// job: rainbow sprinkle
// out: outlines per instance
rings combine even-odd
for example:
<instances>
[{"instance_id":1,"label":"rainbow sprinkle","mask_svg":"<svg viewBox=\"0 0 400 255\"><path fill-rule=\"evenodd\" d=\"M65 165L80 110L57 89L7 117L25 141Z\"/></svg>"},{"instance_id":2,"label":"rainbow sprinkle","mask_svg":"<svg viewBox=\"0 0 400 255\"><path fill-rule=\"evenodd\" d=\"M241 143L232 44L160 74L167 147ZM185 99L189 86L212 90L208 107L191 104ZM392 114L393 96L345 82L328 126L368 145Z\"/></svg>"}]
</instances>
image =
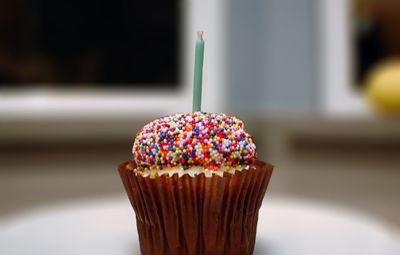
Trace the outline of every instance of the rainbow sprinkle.
<instances>
[{"instance_id":1,"label":"rainbow sprinkle","mask_svg":"<svg viewBox=\"0 0 400 255\"><path fill-rule=\"evenodd\" d=\"M176 114L160 118L148 124L138 133L133 146L133 153L135 161L141 168L146 169L154 168L161 169L168 167L173 167L180 166L184 169L188 169L194 166L202 166L207 169L212 170L217 170L224 166L233 166L249 165L253 164L256 157L256 147L250 135L245 132L243 122L235 117L222 114L196 112L192 113L186 113Z\"/></svg>"}]
</instances>

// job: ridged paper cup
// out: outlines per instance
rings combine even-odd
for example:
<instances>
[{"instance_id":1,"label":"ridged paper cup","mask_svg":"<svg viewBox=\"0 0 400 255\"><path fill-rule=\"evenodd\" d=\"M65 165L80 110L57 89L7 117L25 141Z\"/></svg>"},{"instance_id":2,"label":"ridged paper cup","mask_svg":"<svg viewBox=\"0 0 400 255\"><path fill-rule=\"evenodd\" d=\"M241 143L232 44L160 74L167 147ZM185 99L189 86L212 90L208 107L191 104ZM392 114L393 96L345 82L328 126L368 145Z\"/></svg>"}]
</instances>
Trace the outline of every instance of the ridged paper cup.
<instances>
[{"instance_id":1,"label":"ridged paper cup","mask_svg":"<svg viewBox=\"0 0 400 255\"><path fill-rule=\"evenodd\" d=\"M137 167L132 160L119 165L119 172L132 205L136 214L137 226L141 251L142 255L250 255L254 251L258 218L258 213L272 173L273 166L261 161L257 160L254 169L237 171L233 174L225 173L222 177L217 175L206 177L203 173L195 177L185 174L180 177L176 174L172 175L162 175L154 177L144 177L131 170Z\"/></svg>"}]
</instances>

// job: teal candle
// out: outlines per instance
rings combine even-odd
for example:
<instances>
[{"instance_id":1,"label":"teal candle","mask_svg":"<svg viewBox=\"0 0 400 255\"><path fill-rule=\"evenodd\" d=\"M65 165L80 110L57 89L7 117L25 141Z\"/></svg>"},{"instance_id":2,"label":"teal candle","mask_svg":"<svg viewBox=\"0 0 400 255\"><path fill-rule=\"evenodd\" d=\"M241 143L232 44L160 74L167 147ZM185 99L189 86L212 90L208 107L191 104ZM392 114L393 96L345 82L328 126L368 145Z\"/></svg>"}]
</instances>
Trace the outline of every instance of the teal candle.
<instances>
[{"instance_id":1,"label":"teal candle","mask_svg":"<svg viewBox=\"0 0 400 255\"><path fill-rule=\"evenodd\" d=\"M195 52L195 57L194 78L193 99L193 112L201 111L201 107L202 87L202 74L203 70L204 50L204 41L202 37L203 33L204 32L197 32L197 36L198 36L196 43Z\"/></svg>"}]
</instances>

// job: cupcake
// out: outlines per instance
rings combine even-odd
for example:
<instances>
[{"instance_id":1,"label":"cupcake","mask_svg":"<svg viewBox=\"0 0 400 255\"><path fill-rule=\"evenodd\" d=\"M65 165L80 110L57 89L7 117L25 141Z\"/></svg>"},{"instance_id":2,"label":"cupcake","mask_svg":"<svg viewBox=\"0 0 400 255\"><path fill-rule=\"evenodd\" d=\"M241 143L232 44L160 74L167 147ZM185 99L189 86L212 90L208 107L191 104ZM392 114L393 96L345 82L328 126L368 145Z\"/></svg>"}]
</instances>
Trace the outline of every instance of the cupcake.
<instances>
[{"instance_id":1,"label":"cupcake","mask_svg":"<svg viewBox=\"0 0 400 255\"><path fill-rule=\"evenodd\" d=\"M171 115L156 120L148 124L138 133L133 146L133 158L119 166L119 172L131 203L135 212L141 252L144 255L247 255L252 254L255 245L258 213L272 173L273 166L257 159L256 147L251 136L245 131L243 122L237 118L223 114L195 112Z\"/></svg>"}]
</instances>

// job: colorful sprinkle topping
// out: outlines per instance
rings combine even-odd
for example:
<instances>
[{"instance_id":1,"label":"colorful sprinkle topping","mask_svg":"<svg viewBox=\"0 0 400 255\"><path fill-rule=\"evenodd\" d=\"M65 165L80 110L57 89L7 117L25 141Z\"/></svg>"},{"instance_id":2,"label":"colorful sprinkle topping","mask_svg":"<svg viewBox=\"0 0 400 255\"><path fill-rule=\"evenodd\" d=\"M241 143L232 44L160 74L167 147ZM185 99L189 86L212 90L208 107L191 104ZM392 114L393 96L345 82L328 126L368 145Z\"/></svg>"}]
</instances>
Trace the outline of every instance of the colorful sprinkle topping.
<instances>
[{"instance_id":1,"label":"colorful sprinkle topping","mask_svg":"<svg viewBox=\"0 0 400 255\"><path fill-rule=\"evenodd\" d=\"M207 169L212 170L217 170L224 166L236 166L252 164L256 158L256 147L250 135L245 132L243 122L235 117L222 114L195 112L193 113L184 113L167 116L156 120L148 124L138 133L133 146L133 153L136 163L143 169L155 168L160 169L171 167L181 166L185 169L189 169L193 166L202 166Z\"/></svg>"}]
</instances>

